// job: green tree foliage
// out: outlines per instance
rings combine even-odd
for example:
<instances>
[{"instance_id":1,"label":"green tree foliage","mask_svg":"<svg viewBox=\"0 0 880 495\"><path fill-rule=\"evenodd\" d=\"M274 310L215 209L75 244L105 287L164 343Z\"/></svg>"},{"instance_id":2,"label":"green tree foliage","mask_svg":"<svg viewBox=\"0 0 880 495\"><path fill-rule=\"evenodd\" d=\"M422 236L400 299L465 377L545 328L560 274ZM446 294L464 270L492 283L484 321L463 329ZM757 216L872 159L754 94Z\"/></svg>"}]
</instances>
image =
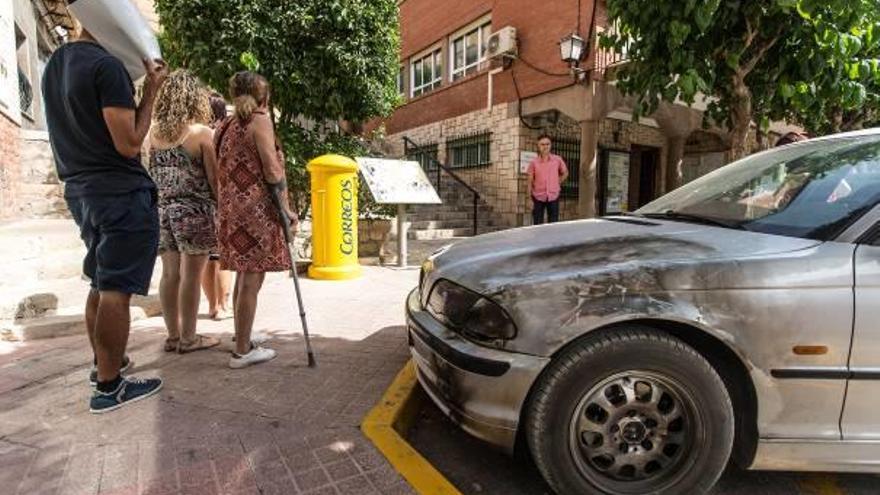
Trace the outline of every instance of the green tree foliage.
<instances>
[{"instance_id":1,"label":"green tree foliage","mask_svg":"<svg viewBox=\"0 0 880 495\"><path fill-rule=\"evenodd\" d=\"M326 152L365 153L360 138L335 132L335 122L344 121L360 124L371 118L390 114L397 99L396 82L399 47L397 0L156 0L155 5L161 20L163 54L172 66L190 68L211 86L225 93L229 77L235 72L246 69L255 70L267 77L273 88L271 101L277 116L277 129L286 150L288 176L298 209L301 213L307 208L308 182L304 166L307 160Z\"/></svg>"},{"instance_id":2,"label":"green tree foliage","mask_svg":"<svg viewBox=\"0 0 880 495\"><path fill-rule=\"evenodd\" d=\"M784 119L799 123L812 133L823 134L856 129L876 124L880 116L880 17L880 3L876 0L826 0L821 1L801 1L797 3L798 13L805 24L778 48L782 53L770 56L780 61L774 70L768 70L764 76L769 76L761 94L761 120Z\"/></svg>"},{"instance_id":3,"label":"green tree foliage","mask_svg":"<svg viewBox=\"0 0 880 495\"><path fill-rule=\"evenodd\" d=\"M765 123L771 118L785 117L804 124L812 130L825 128L820 125L833 109L853 109L872 101L872 88L880 73L871 58L877 51L877 39L874 34L879 5L877 0L607 0L609 16L620 23L620 30L602 38L603 46L621 49L628 43L629 64L621 70L619 86L623 92L637 97L636 115L645 115L654 111L661 101L681 100L691 105L700 93L709 97L709 123L727 126L731 148L736 157L746 155L746 142L751 122Z\"/></svg>"}]
</instances>

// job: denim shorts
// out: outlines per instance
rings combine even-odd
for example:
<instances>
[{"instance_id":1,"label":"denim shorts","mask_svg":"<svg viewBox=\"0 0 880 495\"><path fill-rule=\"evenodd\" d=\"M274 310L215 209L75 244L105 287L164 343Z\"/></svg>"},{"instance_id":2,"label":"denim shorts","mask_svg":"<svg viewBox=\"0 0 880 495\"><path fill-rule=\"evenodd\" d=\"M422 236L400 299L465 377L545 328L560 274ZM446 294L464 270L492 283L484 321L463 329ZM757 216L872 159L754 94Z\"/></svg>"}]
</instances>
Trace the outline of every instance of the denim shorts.
<instances>
[{"instance_id":1,"label":"denim shorts","mask_svg":"<svg viewBox=\"0 0 880 495\"><path fill-rule=\"evenodd\" d=\"M159 227L156 192L152 190L139 190L123 195L93 196L66 198L69 210L80 229L81 237L87 249L87 253L83 262L83 272L91 281L92 287L100 291L110 291L144 295L148 293L158 249Z\"/></svg>"}]
</instances>

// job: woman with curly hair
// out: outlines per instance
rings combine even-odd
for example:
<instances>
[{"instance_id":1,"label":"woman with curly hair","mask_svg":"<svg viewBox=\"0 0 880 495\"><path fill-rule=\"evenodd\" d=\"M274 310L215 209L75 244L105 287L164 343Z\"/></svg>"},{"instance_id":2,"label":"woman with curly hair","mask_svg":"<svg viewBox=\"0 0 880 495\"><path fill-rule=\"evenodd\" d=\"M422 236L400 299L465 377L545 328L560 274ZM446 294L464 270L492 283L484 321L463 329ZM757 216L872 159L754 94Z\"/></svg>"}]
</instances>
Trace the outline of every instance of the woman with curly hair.
<instances>
[{"instance_id":1,"label":"woman with curly hair","mask_svg":"<svg viewBox=\"0 0 880 495\"><path fill-rule=\"evenodd\" d=\"M159 197L160 235L159 247L163 268L160 284L160 299L168 333L164 347L165 351L184 353L210 348L219 344L219 339L196 334L196 324L200 295L200 281L209 253L217 248L217 240L214 219L216 204L216 155L213 143L213 132L209 125L212 115L206 89L193 74L185 70L176 70L168 78L159 90L154 108L154 119L150 139L150 173L158 187Z\"/></svg>"}]
</instances>

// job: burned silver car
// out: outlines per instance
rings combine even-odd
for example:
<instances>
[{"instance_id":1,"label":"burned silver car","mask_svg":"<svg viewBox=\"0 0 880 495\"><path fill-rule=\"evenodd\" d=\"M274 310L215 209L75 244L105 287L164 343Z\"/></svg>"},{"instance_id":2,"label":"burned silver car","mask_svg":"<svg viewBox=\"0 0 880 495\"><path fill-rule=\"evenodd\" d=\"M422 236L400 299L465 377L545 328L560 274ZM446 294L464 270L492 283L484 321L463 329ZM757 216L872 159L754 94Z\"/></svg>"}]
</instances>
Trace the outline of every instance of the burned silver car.
<instances>
[{"instance_id":1,"label":"burned silver car","mask_svg":"<svg viewBox=\"0 0 880 495\"><path fill-rule=\"evenodd\" d=\"M752 469L847 471L880 471L880 138L880 129L808 141L757 154L715 171L627 215L517 229L471 238L435 253L423 266L419 286L406 301L410 344L420 383L440 408L468 432L510 452L527 447L549 485L560 494L704 493L714 484L730 460Z\"/></svg>"}]
</instances>

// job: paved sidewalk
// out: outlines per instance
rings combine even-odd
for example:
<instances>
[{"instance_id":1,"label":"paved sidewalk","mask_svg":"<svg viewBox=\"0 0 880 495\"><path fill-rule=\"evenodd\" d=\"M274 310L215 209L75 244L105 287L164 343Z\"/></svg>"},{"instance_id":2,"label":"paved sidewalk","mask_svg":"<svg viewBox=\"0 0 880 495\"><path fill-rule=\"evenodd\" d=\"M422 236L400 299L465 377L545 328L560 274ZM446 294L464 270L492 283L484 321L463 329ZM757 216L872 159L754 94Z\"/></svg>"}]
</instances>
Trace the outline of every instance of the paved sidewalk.
<instances>
[{"instance_id":1,"label":"paved sidewalk","mask_svg":"<svg viewBox=\"0 0 880 495\"><path fill-rule=\"evenodd\" d=\"M181 356L161 352L165 329L160 317L135 322L129 343L129 353L135 362L134 376L160 375L166 384L159 396L100 417L87 412L90 389L87 380L91 357L85 335L22 343L0 343L0 492L27 494L378 494L409 494L411 490L359 431L359 424L408 358L404 329L403 303L406 294L417 282L417 270L366 267L363 279L345 282L302 281L318 368L307 369L292 281L282 274L270 274L262 291L255 329L271 335L269 346L279 351L279 357L270 363L243 370L227 368L228 352L209 350ZM228 351L233 321L215 322L200 319L200 332L221 336Z\"/></svg>"}]
</instances>

